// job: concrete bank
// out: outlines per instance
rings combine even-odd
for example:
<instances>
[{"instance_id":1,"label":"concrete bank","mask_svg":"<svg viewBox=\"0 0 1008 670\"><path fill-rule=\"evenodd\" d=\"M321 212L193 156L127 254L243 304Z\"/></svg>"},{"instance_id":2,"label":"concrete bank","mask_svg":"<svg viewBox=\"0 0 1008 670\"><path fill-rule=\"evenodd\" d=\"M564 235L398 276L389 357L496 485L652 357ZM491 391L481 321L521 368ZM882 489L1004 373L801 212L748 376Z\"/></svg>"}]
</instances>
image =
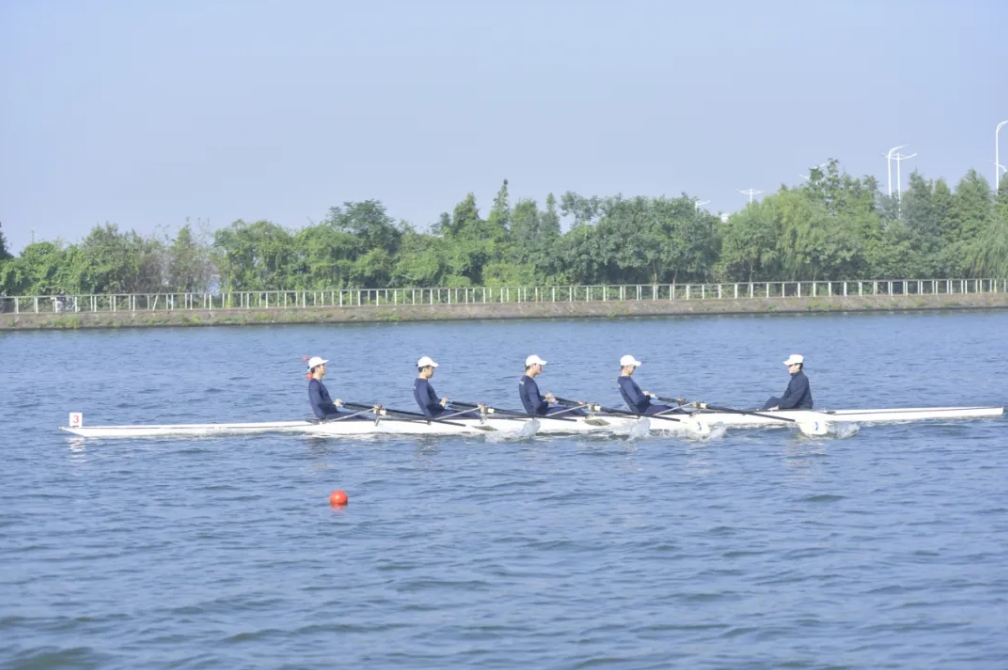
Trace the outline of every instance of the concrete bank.
<instances>
[{"instance_id":1,"label":"concrete bank","mask_svg":"<svg viewBox=\"0 0 1008 670\"><path fill-rule=\"evenodd\" d=\"M485 319L594 318L613 318L639 316L734 314L782 314L883 311L912 311L1008 308L1008 293L979 294L776 298L684 300L512 303L304 308L129 311L107 312L0 314L0 330L16 330L196 326L432 321Z\"/></svg>"}]
</instances>

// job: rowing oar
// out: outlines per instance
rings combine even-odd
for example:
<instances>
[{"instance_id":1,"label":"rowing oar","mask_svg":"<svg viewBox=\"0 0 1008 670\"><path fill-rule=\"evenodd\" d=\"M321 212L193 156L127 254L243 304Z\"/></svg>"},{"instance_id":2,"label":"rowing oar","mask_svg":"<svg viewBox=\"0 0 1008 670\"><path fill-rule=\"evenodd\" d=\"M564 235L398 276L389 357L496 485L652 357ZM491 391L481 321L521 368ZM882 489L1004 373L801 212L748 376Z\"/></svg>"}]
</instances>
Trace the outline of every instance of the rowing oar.
<instances>
[{"instance_id":1,"label":"rowing oar","mask_svg":"<svg viewBox=\"0 0 1008 670\"><path fill-rule=\"evenodd\" d=\"M660 396L654 396L654 398L663 402L673 403L677 405L677 408L686 406L692 404L684 398L675 398Z\"/></svg>"},{"instance_id":2,"label":"rowing oar","mask_svg":"<svg viewBox=\"0 0 1008 670\"><path fill-rule=\"evenodd\" d=\"M562 414L580 409L594 409L598 412L601 408L597 405L593 405L582 401L578 401L560 398L554 396L554 400L559 404L567 406L567 409L561 411L546 415L542 418L555 418ZM567 420L565 417L560 420Z\"/></svg>"},{"instance_id":3,"label":"rowing oar","mask_svg":"<svg viewBox=\"0 0 1008 670\"><path fill-rule=\"evenodd\" d=\"M525 421L535 418L556 418L556 420L577 422L576 419L569 417L556 417L556 415L537 417L523 413L511 410L502 409L484 405L487 414L499 415L504 419ZM479 404L459 401L450 401L450 404L467 408L470 410L479 408Z\"/></svg>"},{"instance_id":4,"label":"rowing oar","mask_svg":"<svg viewBox=\"0 0 1008 670\"><path fill-rule=\"evenodd\" d=\"M682 423L684 419L664 416L661 414L650 415L640 414L634 412L612 408L605 407L593 403L586 406L594 411L609 414L624 416L630 416L640 418L655 418ZM565 399L557 398L558 403L567 405L575 401Z\"/></svg>"},{"instance_id":5,"label":"rowing oar","mask_svg":"<svg viewBox=\"0 0 1008 670\"><path fill-rule=\"evenodd\" d=\"M719 412L760 417L795 424L801 431L804 435L815 435L820 436L829 433L824 422L821 428L818 422L800 421L796 419L776 415L769 413L741 410L713 405L703 402L693 402L692 405L700 409L706 409Z\"/></svg>"},{"instance_id":6,"label":"rowing oar","mask_svg":"<svg viewBox=\"0 0 1008 670\"><path fill-rule=\"evenodd\" d=\"M370 412L374 410L374 406L367 407L368 408L345 415L330 419L329 418L320 420L319 423L329 423L341 421L359 416ZM341 403L346 406L350 406L345 403Z\"/></svg>"},{"instance_id":7,"label":"rowing oar","mask_svg":"<svg viewBox=\"0 0 1008 670\"><path fill-rule=\"evenodd\" d=\"M466 424L437 418L428 417L423 414L387 408L382 409L394 418L401 417L406 417L401 420L417 422L434 422L466 428L472 428L478 430L490 432L497 430L490 426ZM344 403L344 405L352 409L374 409L373 406L367 406L354 403Z\"/></svg>"}]
</instances>

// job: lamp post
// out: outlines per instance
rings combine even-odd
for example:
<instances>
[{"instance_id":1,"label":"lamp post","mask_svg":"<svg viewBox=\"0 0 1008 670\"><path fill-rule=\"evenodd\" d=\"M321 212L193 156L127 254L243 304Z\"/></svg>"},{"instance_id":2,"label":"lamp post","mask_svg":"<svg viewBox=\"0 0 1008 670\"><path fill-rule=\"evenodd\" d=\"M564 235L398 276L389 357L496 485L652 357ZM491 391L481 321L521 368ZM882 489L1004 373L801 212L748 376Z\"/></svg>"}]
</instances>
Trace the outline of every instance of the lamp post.
<instances>
[{"instance_id":1,"label":"lamp post","mask_svg":"<svg viewBox=\"0 0 1008 670\"><path fill-rule=\"evenodd\" d=\"M996 128L995 135L995 169L996 173L995 178L995 192L998 193L1001 177L1000 171L1005 168L1000 164L999 155L999 133L1002 127L1008 124L1008 119L999 123Z\"/></svg>"},{"instance_id":2,"label":"lamp post","mask_svg":"<svg viewBox=\"0 0 1008 670\"><path fill-rule=\"evenodd\" d=\"M707 200L703 201L695 200L694 202L695 206L695 210L698 211L701 205L709 204L711 201Z\"/></svg>"},{"instance_id":3,"label":"lamp post","mask_svg":"<svg viewBox=\"0 0 1008 670\"><path fill-rule=\"evenodd\" d=\"M740 190L739 192L744 195L748 195L750 205L753 201L754 196L762 193L762 191L750 188L746 190Z\"/></svg>"},{"instance_id":4,"label":"lamp post","mask_svg":"<svg viewBox=\"0 0 1008 670\"><path fill-rule=\"evenodd\" d=\"M906 146L907 145L900 145L889 150L886 154L881 154L887 158L887 167L888 189L888 196L892 197L891 196L891 162L893 158L893 153Z\"/></svg>"}]
</instances>

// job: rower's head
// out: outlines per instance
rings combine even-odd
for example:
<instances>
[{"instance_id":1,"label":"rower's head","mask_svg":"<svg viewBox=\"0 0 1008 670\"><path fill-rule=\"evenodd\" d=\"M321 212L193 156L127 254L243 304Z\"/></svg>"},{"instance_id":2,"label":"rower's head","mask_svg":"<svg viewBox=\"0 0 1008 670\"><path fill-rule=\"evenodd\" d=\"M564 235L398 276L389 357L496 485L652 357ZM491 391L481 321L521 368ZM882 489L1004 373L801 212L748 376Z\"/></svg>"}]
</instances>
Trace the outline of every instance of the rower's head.
<instances>
[{"instance_id":1,"label":"rower's head","mask_svg":"<svg viewBox=\"0 0 1008 670\"><path fill-rule=\"evenodd\" d=\"M308 371L311 376L317 379L320 379L326 375L326 365L328 360L315 356L308 361Z\"/></svg>"},{"instance_id":2,"label":"rower's head","mask_svg":"<svg viewBox=\"0 0 1008 670\"><path fill-rule=\"evenodd\" d=\"M784 361L784 365L787 366L789 373L793 375L802 370L803 368L804 359L802 355L796 354L791 354L788 359Z\"/></svg>"},{"instance_id":3,"label":"rower's head","mask_svg":"<svg viewBox=\"0 0 1008 670\"><path fill-rule=\"evenodd\" d=\"M525 363L525 374L531 377L534 377L543 371L543 366L548 362L533 354L527 357Z\"/></svg>"},{"instance_id":4,"label":"rower's head","mask_svg":"<svg viewBox=\"0 0 1008 670\"><path fill-rule=\"evenodd\" d=\"M621 375L631 376L637 367L641 365L640 361L635 359L632 355L628 354L621 357L620 361L621 371Z\"/></svg>"},{"instance_id":5,"label":"rower's head","mask_svg":"<svg viewBox=\"0 0 1008 670\"><path fill-rule=\"evenodd\" d=\"M435 369L439 365L428 356L424 356L417 361L417 366L420 378L429 379L434 373Z\"/></svg>"}]
</instances>

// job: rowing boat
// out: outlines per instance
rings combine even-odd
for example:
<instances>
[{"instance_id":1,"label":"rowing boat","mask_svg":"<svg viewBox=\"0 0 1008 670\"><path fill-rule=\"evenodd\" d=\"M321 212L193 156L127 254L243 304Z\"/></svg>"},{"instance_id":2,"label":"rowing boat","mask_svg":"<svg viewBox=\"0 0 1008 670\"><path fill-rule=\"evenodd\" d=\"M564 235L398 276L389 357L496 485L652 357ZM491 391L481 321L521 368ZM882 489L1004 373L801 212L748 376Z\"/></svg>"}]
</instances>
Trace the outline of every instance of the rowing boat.
<instances>
[{"instance_id":1,"label":"rowing boat","mask_svg":"<svg viewBox=\"0 0 1008 670\"><path fill-rule=\"evenodd\" d=\"M652 432L703 438L727 429L780 428L799 425L806 434L827 435L831 426L997 418L1003 415L1003 407L978 406L974 407L952 407L817 411L810 410L734 413L715 411L699 411L680 417L680 421L593 414L568 420L546 418L526 419L504 419L489 417L482 419L453 419L450 423L408 420L380 417L376 420L347 420L329 421L307 420L264 422L157 425L117 425L84 427L81 413L71 413L70 424L60 429L79 437L97 438L203 437L276 433L325 437L469 435L484 433L530 437L535 434L544 435L622 434Z\"/></svg>"}]
</instances>

